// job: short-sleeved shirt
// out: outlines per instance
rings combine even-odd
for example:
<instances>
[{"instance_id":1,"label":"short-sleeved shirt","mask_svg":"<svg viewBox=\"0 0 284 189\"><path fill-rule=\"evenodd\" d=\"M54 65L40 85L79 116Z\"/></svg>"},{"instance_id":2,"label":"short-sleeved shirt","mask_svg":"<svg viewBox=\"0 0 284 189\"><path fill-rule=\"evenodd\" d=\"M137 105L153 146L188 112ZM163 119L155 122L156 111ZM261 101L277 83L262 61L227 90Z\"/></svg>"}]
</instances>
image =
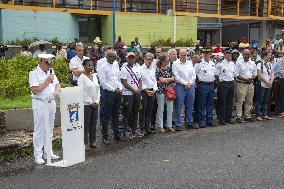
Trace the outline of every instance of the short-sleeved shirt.
<instances>
[{"instance_id":1,"label":"short-sleeved shirt","mask_svg":"<svg viewBox=\"0 0 284 189\"><path fill-rule=\"evenodd\" d=\"M215 80L215 65L213 61L209 61L208 63L203 60L202 61L194 66L196 75L198 76L199 81L208 82L214 82Z\"/></svg>"},{"instance_id":2,"label":"short-sleeved shirt","mask_svg":"<svg viewBox=\"0 0 284 189\"><path fill-rule=\"evenodd\" d=\"M136 90L140 90L140 88L139 83L141 79L140 66L136 66L130 67L128 65L121 67L121 79L126 79L128 84L134 89ZM123 85L123 89L122 94L125 95L133 95L133 92L129 90Z\"/></svg>"},{"instance_id":3,"label":"short-sleeved shirt","mask_svg":"<svg viewBox=\"0 0 284 189\"><path fill-rule=\"evenodd\" d=\"M77 68L75 69L80 69L84 70L84 68L82 64L84 59L88 58L84 56L83 59L81 59L76 55L75 57L70 60L70 65L69 63L70 70L74 69ZM78 80L80 76L75 76L73 73L73 80Z\"/></svg>"},{"instance_id":4,"label":"short-sleeved shirt","mask_svg":"<svg viewBox=\"0 0 284 189\"><path fill-rule=\"evenodd\" d=\"M263 62L259 63L257 65L257 70L260 70L262 72L263 76L265 79L267 81L271 79L272 70L272 66L271 66L270 62L265 63ZM261 86L265 88L269 88L269 86L265 83L262 81L261 82Z\"/></svg>"},{"instance_id":5,"label":"short-sleeved shirt","mask_svg":"<svg viewBox=\"0 0 284 189\"><path fill-rule=\"evenodd\" d=\"M172 83L170 83L168 84L159 82L159 77L167 78L171 78L173 75L173 73L171 67L168 65L166 69L157 68L156 75L157 79L157 83L158 91L156 91L160 94L165 94L165 90L167 87L171 87L172 85Z\"/></svg>"},{"instance_id":6,"label":"short-sleeved shirt","mask_svg":"<svg viewBox=\"0 0 284 189\"><path fill-rule=\"evenodd\" d=\"M252 77L257 75L256 67L255 62L254 62L250 60L246 62L245 63L244 59L239 60L241 61L237 61L236 66L236 77L240 75L241 76L247 79L252 78Z\"/></svg>"},{"instance_id":7,"label":"short-sleeved shirt","mask_svg":"<svg viewBox=\"0 0 284 189\"><path fill-rule=\"evenodd\" d=\"M235 65L232 61L230 62L228 62L225 58L222 62L216 65L216 75L220 76L219 77L219 79L222 83L222 81L234 81L234 78L236 74Z\"/></svg>"},{"instance_id":8,"label":"short-sleeved shirt","mask_svg":"<svg viewBox=\"0 0 284 189\"><path fill-rule=\"evenodd\" d=\"M29 86L32 87L36 87L44 83L49 76L50 75L50 71L44 72L38 65L37 68L29 73ZM39 93L35 95L36 94L32 94L32 98L41 99L50 99L54 98L55 86L60 83L59 82L56 76L56 75L52 74L54 75L54 79L52 83L50 83L44 90Z\"/></svg>"}]
</instances>

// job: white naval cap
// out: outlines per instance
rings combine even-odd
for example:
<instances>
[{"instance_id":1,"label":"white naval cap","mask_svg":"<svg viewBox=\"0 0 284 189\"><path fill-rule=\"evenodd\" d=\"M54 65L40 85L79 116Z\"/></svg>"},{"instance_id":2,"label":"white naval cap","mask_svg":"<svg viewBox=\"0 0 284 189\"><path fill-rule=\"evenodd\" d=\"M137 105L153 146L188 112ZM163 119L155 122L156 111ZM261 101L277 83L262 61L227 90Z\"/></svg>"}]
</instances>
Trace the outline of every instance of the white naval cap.
<instances>
[{"instance_id":1,"label":"white naval cap","mask_svg":"<svg viewBox=\"0 0 284 189\"><path fill-rule=\"evenodd\" d=\"M55 56L51 54L38 54L38 58L43 59L50 59L55 58Z\"/></svg>"},{"instance_id":2,"label":"white naval cap","mask_svg":"<svg viewBox=\"0 0 284 189\"><path fill-rule=\"evenodd\" d=\"M217 53L212 53L212 56L218 56L223 57L225 55L221 52Z\"/></svg>"}]
</instances>

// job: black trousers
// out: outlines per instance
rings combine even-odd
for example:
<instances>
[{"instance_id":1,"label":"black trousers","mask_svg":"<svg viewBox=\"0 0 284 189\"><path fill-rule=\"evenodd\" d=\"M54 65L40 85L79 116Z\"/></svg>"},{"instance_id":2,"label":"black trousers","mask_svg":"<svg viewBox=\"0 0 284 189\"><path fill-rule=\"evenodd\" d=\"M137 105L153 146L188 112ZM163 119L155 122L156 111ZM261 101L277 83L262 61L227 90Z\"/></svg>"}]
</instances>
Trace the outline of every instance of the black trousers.
<instances>
[{"instance_id":1,"label":"black trousers","mask_svg":"<svg viewBox=\"0 0 284 189\"><path fill-rule=\"evenodd\" d=\"M123 118L124 132L135 132L137 127L138 115L140 103L140 95L123 95Z\"/></svg>"},{"instance_id":2,"label":"black trousers","mask_svg":"<svg viewBox=\"0 0 284 189\"><path fill-rule=\"evenodd\" d=\"M158 106L156 96L155 94L154 98L153 107L151 117L151 128L154 129L155 129L156 121L157 110Z\"/></svg>"},{"instance_id":3,"label":"black trousers","mask_svg":"<svg viewBox=\"0 0 284 189\"><path fill-rule=\"evenodd\" d=\"M279 81L279 91L278 95L279 93L278 98L278 109L279 113L280 113L284 112L284 79L282 78L280 78Z\"/></svg>"},{"instance_id":4,"label":"black trousers","mask_svg":"<svg viewBox=\"0 0 284 189\"><path fill-rule=\"evenodd\" d=\"M102 97L103 101L101 103L102 109L100 113L100 119L102 127L102 133L103 139L108 139L109 135L108 134L108 125L110 120L111 120L111 124L115 137L118 137L120 133L119 132L118 126L119 122L119 113L120 107L121 95L119 95L114 92L103 90L102 95L104 96Z\"/></svg>"},{"instance_id":5,"label":"black trousers","mask_svg":"<svg viewBox=\"0 0 284 189\"><path fill-rule=\"evenodd\" d=\"M96 142L96 128L98 116L98 107L95 108L90 105L85 105L84 108L84 139L85 145L90 144L92 144Z\"/></svg>"},{"instance_id":6,"label":"black trousers","mask_svg":"<svg viewBox=\"0 0 284 189\"><path fill-rule=\"evenodd\" d=\"M220 82L220 87L219 85L220 93L220 113L219 120L222 121L229 121L231 118L233 105L234 91L234 81L229 81L231 82L222 81L224 82Z\"/></svg>"},{"instance_id":7,"label":"black trousers","mask_svg":"<svg viewBox=\"0 0 284 189\"><path fill-rule=\"evenodd\" d=\"M140 130L142 131L146 131L150 127L152 112L155 98L155 94L154 96L148 96L148 94L144 91L142 91L141 94L142 98L141 102L142 104L142 108L139 112L139 120Z\"/></svg>"}]
</instances>

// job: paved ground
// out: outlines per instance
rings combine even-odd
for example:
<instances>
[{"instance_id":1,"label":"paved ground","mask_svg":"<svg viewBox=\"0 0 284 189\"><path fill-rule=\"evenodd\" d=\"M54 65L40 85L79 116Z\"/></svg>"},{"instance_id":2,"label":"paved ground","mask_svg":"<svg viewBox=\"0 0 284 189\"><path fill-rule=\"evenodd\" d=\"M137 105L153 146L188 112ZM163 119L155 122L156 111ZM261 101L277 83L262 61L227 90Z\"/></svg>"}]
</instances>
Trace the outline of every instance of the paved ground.
<instances>
[{"instance_id":1,"label":"paved ground","mask_svg":"<svg viewBox=\"0 0 284 189\"><path fill-rule=\"evenodd\" d=\"M173 134L158 134L138 141L125 144L114 144L110 147L100 147L107 149L100 152L93 152L89 154L86 162L69 168L55 168L43 166L36 166L30 171L13 176L0 178L0 184L1 188L28 188L61 188L83 188L195 188L258 188L280 188L284 188L284 119L277 119L269 122L258 122L247 124L221 126L197 130L184 131Z\"/></svg>"}]
</instances>

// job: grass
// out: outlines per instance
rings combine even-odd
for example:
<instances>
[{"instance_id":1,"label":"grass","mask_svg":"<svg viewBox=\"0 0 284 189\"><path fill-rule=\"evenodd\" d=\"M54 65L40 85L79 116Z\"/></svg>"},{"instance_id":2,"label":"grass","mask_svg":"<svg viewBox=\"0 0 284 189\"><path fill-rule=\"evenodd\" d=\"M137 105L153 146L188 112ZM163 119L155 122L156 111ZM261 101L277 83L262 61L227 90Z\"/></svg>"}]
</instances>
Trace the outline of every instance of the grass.
<instances>
[{"instance_id":1,"label":"grass","mask_svg":"<svg viewBox=\"0 0 284 189\"><path fill-rule=\"evenodd\" d=\"M0 110L15 109L31 108L32 106L32 99L30 95L24 95L26 96L17 97L13 99L6 99L2 97L0 97Z\"/></svg>"}]
</instances>

